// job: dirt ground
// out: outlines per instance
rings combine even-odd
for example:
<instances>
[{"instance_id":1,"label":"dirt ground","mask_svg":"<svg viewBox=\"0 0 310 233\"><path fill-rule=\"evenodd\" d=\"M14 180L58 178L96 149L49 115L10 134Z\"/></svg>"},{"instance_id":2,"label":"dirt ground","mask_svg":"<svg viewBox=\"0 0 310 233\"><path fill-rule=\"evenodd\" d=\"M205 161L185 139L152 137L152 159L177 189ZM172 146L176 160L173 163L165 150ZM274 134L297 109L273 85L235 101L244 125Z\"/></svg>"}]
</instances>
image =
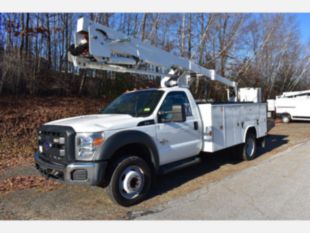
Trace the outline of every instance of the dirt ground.
<instances>
[{"instance_id":1,"label":"dirt ground","mask_svg":"<svg viewBox=\"0 0 310 233\"><path fill-rule=\"evenodd\" d=\"M66 185L61 183L38 185L29 185L19 189L10 189L0 192L0 219L51 219L56 220L87 219L91 220L112 219L132 219L149 213L151 208L181 196L224 178L256 164L275 155L279 152L310 139L310 123L305 122L285 124L277 123L274 128L270 130L266 149L258 149L259 156L255 160L248 162L237 162L231 158L229 149L205 158L202 163L158 178L150 196L147 200L135 206L127 208L121 207L111 202L104 189L97 187L90 187L82 185ZM13 167L5 169L0 178L0 182L8 181L7 184L14 187L14 183L22 181L22 177L40 177L32 165Z\"/></svg>"}]
</instances>

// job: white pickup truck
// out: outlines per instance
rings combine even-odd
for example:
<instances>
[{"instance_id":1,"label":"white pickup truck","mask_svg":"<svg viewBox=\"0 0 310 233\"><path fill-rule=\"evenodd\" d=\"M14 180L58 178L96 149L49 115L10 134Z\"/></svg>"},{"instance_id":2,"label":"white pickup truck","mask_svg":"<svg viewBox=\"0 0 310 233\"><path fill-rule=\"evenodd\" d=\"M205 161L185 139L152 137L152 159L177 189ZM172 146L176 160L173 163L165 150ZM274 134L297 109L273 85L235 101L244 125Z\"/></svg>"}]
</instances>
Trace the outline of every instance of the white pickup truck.
<instances>
[{"instance_id":1,"label":"white pickup truck","mask_svg":"<svg viewBox=\"0 0 310 233\"><path fill-rule=\"evenodd\" d=\"M108 186L107 190L113 200L124 206L136 204L145 198L151 187L152 181L155 176L199 162L202 155L209 154L230 147L239 148L240 159L249 160L255 158L257 145L264 144L264 139L267 134L266 103L229 102L225 103L196 103L192 95L187 87L192 73L218 81L235 89L234 93L238 94L236 83L215 74L214 70L209 70L183 58L178 57L137 40L128 38L121 34L101 25L90 22L84 19L79 19L74 45L71 49L71 59L76 67L83 68L90 68L159 76L164 76L161 83L161 88L141 90L122 94L98 114L82 116L58 120L44 124L38 131L39 150L35 155L36 166L43 174L72 183L86 183L91 185ZM160 69L147 70L150 64L154 66L167 67L171 70L164 74L156 71Z\"/></svg>"}]
</instances>

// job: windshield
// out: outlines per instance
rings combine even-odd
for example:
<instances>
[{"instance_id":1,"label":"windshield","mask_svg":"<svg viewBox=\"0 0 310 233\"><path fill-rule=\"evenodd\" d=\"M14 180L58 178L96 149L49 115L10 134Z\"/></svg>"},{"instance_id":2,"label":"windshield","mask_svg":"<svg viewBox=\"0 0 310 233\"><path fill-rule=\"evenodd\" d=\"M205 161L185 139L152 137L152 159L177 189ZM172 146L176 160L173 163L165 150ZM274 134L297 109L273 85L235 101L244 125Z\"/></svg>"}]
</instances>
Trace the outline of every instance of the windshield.
<instances>
[{"instance_id":1,"label":"windshield","mask_svg":"<svg viewBox=\"0 0 310 233\"><path fill-rule=\"evenodd\" d=\"M139 91L127 93L123 94L117 98L104 109L100 112L103 114L128 114L134 117L142 117L149 116L154 110L158 102L163 94L163 91L155 90L148 90L146 91Z\"/></svg>"}]
</instances>

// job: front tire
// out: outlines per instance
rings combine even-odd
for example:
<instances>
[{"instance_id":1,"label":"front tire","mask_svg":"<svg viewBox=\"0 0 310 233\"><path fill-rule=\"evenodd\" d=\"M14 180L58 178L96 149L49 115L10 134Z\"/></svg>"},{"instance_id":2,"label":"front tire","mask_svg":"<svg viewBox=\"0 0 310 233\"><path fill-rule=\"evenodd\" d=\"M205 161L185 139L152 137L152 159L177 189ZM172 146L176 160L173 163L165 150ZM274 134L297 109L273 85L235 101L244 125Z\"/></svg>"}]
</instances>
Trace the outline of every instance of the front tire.
<instances>
[{"instance_id":1,"label":"front tire","mask_svg":"<svg viewBox=\"0 0 310 233\"><path fill-rule=\"evenodd\" d=\"M151 182L152 178L151 171L147 163L141 158L137 156L126 156L121 159L117 161L114 165L113 173L108 187L108 193L112 200L117 203L123 206L130 206L138 203L144 200L149 191L151 186Z\"/></svg>"},{"instance_id":2,"label":"front tire","mask_svg":"<svg viewBox=\"0 0 310 233\"><path fill-rule=\"evenodd\" d=\"M289 123L291 119L290 116L291 115L286 114L284 115L282 115L282 122L287 124L288 123Z\"/></svg>"},{"instance_id":3,"label":"front tire","mask_svg":"<svg viewBox=\"0 0 310 233\"><path fill-rule=\"evenodd\" d=\"M256 140L256 136L255 133L249 132L248 131L245 142L242 146L241 151L241 155L242 159L247 161L249 160L253 160L255 158L257 146Z\"/></svg>"}]
</instances>

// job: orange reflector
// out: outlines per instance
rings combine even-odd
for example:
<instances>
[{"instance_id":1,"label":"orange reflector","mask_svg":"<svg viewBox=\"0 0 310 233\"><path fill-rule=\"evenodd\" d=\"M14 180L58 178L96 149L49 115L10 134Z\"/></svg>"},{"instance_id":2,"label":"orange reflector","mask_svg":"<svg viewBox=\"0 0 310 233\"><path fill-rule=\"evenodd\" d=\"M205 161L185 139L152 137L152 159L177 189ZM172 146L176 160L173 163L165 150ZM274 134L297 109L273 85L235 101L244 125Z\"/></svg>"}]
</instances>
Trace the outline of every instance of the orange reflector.
<instances>
[{"instance_id":1,"label":"orange reflector","mask_svg":"<svg viewBox=\"0 0 310 233\"><path fill-rule=\"evenodd\" d=\"M96 146L97 146L101 145L104 141L104 139L102 138L95 138L93 141L93 145Z\"/></svg>"}]
</instances>

